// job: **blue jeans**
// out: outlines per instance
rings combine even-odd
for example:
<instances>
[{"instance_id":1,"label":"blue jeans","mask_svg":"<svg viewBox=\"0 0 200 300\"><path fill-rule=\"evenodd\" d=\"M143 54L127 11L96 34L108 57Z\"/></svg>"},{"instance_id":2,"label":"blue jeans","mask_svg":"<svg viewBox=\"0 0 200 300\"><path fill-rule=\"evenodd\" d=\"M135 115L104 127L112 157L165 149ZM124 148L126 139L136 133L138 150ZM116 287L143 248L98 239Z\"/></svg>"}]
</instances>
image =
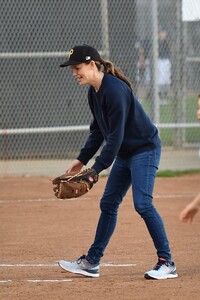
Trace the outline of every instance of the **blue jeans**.
<instances>
[{"instance_id":1,"label":"blue jeans","mask_svg":"<svg viewBox=\"0 0 200 300\"><path fill-rule=\"evenodd\" d=\"M116 226L119 205L120 205L128 189L132 184L133 200L135 209L144 221L150 234L157 252L158 257L161 257L171 261L171 255L168 241L163 222L153 204L153 192L155 179L160 159L161 149L159 146L158 148L133 155L130 159L123 159L117 158L114 163L107 181L104 193L100 202L101 213L98 224L94 241L88 252L87 258L92 263L98 263L103 255L105 249L108 244Z\"/></svg>"}]
</instances>

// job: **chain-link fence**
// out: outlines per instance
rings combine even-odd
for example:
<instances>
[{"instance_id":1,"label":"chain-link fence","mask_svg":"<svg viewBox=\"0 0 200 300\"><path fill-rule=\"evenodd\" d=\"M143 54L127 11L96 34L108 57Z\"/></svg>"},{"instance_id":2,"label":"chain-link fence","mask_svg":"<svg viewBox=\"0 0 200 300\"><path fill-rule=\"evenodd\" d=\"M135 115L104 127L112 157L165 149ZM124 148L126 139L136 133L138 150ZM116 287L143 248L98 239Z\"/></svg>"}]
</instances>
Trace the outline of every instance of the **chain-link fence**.
<instances>
[{"instance_id":1,"label":"chain-link fence","mask_svg":"<svg viewBox=\"0 0 200 300\"><path fill-rule=\"evenodd\" d=\"M197 96L200 92L200 19L191 21L184 20L183 12L189 15L194 7L199 12L198 1L164 0L28 0L0 0L0 12L1 16L0 29L1 34L0 55L1 92L0 139L0 157L2 164L0 174L12 174L19 173L14 162L23 162L24 166L21 173L34 173L38 165L30 162L47 161L52 161L57 164L61 160L67 160L74 159L83 145L87 136L91 115L87 102L87 87L78 87L76 81L72 78L70 70L59 68L59 64L66 59L67 52L72 46L85 43L92 45L100 51L103 57L114 62L116 66L123 70L135 86L135 93L154 123L158 126L163 145L163 154L164 159L170 158L167 163L167 169L175 168L174 162L181 159L184 169L193 168L193 163L198 157L198 149L200 145L200 130L196 115L197 105ZM186 164L185 156L191 154ZM197 162L194 167L199 167Z\"/></svg>"}]
</instances>

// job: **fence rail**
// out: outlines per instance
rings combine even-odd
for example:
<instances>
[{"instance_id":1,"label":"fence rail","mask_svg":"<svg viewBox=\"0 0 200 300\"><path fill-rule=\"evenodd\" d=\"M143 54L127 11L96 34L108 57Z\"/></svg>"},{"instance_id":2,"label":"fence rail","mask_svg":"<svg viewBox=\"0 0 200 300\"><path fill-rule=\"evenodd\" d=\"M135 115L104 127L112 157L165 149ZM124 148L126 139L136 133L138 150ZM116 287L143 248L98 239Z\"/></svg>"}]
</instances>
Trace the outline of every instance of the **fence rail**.
<instances>
[{"instance_id":1,"label":"fence rail","mask_svg":"<svg viewBox=\"0 0 200 300\"><path fill-rule=\"evenodd\" d=\"M0 135L6 136L7 135L13 135L28 134L51 133L68 132L87 131L89 130L89 125L84 125L78 126L70 126L54 127L50 127L30 128L16 128L4 129L0 129ZM161 128L200 128L200 124L198 123L163 123L161 124L155 124L158 129Z\"/></svg>"}]
</instances>

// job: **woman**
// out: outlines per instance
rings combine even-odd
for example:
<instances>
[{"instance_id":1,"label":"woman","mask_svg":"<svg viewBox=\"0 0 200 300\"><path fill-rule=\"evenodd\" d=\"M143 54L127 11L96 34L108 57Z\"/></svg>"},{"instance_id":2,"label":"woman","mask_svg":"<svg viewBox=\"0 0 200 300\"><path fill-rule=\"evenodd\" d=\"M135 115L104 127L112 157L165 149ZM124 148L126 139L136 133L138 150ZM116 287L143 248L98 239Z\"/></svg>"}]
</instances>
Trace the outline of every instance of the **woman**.
<instances>
[{"instance_id":1,"label":"woman","mask_svg":"<svg viewBox=\"0 0 200 300\"><path fill-rule=\"evenodd\" d=\"M93 120L90 127L90 134L85 144L76 160L69 166L66 172L80 171L94 155L105 140L105 144L100 154L96 159L92 167L98 174L103 170L107 168L114 162L102 197L100 203L101 214L99 220L94 241L88 251L87 256L82 256L77 260L72 262L62 260L58 263L62 268L70 272L92 277L99 277L99 269L100 261L114 231L117 219L118 209L129 187L132 186L133 190L133 198L135 209L141 216L145 222L156 248L158 257L158 262L153 269L145 273L145 278L150 279L164 279L177 277L176 268L172 260L168 241L162 220L152 203L154 183L160 158L161 147L157 129L151 122L133 93L131 84L121 71L117 70L111 62L104 61L96 49L90 46L84 45L76 46L70 50L69 60L60 66L62 67L71 66L72 74L78 81L80 85L89 84L88 99L90 108L93 115Z\"/></svg>"}]
</instances>

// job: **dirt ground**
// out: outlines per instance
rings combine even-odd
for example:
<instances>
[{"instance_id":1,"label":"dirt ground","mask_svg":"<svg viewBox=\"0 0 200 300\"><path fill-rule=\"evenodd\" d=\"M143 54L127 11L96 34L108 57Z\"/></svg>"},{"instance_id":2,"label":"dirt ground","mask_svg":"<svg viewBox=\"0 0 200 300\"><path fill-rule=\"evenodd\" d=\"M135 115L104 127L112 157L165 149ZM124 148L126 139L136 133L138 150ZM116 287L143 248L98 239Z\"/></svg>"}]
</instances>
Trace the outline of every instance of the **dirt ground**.
<instances>
[{"instance_id":1,"label":"dirt ground","mask_svg":"<svg viewBox=\"0 0 200 300\"><path fill-rule=\"evenodd\" d=\"M99 278L87 278L77 275L63 272L56 262L61 259L74 260L86 252L93 240L99 215L99 200L107 179L106 177L102 177L92 190L82 198L65 201L58 200L53 195L50 178L44 177L0 177L0 280L0 299L52 300L63 299L71 300L126 299L156 299L169 300L174 299L187 300L200 299L200 261L199 257L200 249L200 212L191 225L180 223L179 214L183 207L193 199L200 189L200 174L172 178L157 178L154 194L154 203L163 218L169 238L174 260L176 264L179 277L175 279L161 280L146 280L143 276L144 272L153 267L157 260L155 250L144 223L134 210L130 190L126 196L120 208L117 227L103 258Z\"/></svg>"}]
</instances>

